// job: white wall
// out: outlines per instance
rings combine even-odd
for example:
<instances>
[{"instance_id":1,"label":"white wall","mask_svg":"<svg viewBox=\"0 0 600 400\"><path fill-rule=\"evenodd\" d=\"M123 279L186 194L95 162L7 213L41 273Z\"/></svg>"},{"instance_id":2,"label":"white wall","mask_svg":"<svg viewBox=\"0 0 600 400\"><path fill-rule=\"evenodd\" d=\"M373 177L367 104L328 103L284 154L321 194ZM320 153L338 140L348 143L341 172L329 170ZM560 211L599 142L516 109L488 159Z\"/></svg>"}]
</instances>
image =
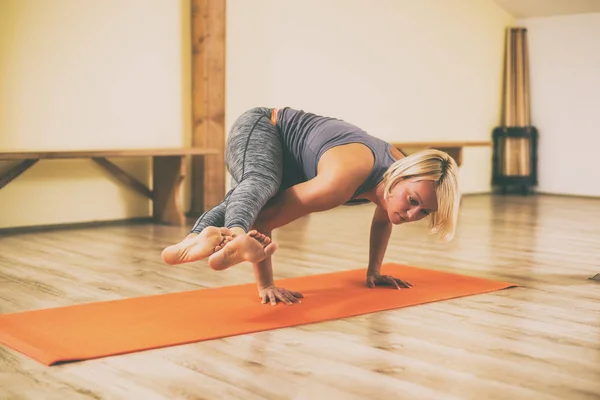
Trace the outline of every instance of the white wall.
<instances>
[{"instance_id":1,"label":"white wall","mask_svg":"<svg viewBox=\"0 0 600 400\"><path fill-rule=\"evenodd\" d=\"M598 162L600 141L600 13L524 19L516 21L518 25L527 27L530 52L531 96L532 107L531 112L532 122L540 131L539 159L539 183L538 192L557 194L600 196L600 170Z\"/></svg>"},{"instance_id":2,"label":"white wall","mask_svg":"<svg viewBox=\"0 0 600 400\"><path fill-rule=\"evenodd\" d=\"M251 0L227 0L226 124L228 129L238 114L255 105L292 106L349 120L381 138L398 141L445 140L490 140L492 128L499 123L504 29L515 20L491 0ZM0 0L0 151L26 149L87 149L166 146L186 144L191 132L190 101L190 0L51 0ZM150 215L150 201L122 186L89 161L42 161L0 191L0 228L117 219ZM489 192L491 149L468 149L462 174L463 193ZM149 183L148 161L121 160L117 162L143 182ZM4 162L0 164L0 174L16 164Z\"/></svg>"},{"instance_id":3,"label":"white wall","mask_svg":"<svg viewBox=\"0 0 600 400\"><path fill-rule=\"evenodd\" d=\"M190 135L189 32L189 4L183 0L50 0L0 0L0 151L71 149L89 149L178 146ZM0 227L7 227L80 222L148 216L150 212L150 201L118 183L90 161L48 161L41 161L0 191ZM143 182L150 183L149 164L147 160L114 160ZM0 166L0 174L14 166L15 162L2 162Z\"/></svg>"},{"instance_id":4,"label":"white wall","mask_svg":"<svg viewBox=\"0 0 600 400\"><path fill-rule=\"evenodd\" d=\"M228 0L227 16L227 107L226 124L229 128L236 117L246 109L258 105L281 107L290 106L345 119L358 125L374 135L390 141L457 140L491 140L492 129L499 124L505 28L515 20L491 0L326 0ZM491 148L467 149L461 175L464 193L489 192L491 176Z\"/></svg>"}]
</instances>

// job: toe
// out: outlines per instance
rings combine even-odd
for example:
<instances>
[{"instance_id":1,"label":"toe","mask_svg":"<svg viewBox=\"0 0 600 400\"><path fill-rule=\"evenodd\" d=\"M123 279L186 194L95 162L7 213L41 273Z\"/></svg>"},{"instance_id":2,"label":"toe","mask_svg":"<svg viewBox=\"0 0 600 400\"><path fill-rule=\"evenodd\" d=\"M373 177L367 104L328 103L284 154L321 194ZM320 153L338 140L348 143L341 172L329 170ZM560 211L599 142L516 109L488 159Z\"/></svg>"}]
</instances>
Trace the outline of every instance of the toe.
<instances>
[{"instance_id":1,"label":"toe","mask_svg":"<svg viewBox=\"0 0 600 400\"><path fill-rule=\"evenodd\" d=\"M278 247L277 244L273 243L270 244L264 248L264 251L266 256L270 256L274 254Z\"/></svg>"}]
</instances>

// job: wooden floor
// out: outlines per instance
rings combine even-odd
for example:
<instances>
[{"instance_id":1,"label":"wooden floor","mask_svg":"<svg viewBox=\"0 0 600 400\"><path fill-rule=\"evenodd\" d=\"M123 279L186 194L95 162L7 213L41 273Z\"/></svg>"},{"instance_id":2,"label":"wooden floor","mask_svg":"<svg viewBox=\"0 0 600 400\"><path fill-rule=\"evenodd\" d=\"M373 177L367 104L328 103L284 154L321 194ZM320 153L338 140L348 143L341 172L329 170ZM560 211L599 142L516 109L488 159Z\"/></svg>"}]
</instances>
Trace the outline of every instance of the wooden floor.
<instances>
[{"instance_id":1,"label":"wooden floor","mask_svg":"<svg viewBox=\"0 0 600 400\"><path fill-rule=\"evenodd\" d=\"M395 228L385 260L423 267L518 283L519 288L346 319L83 362L47 367L0 345L0 399L329 399L562 399L600 399L600 283L587 279L600 271L600 199L540 196L528 197L471 196L463 199L458 237L449 245L438 244L427 232L424 222ZM252 271L248 264L222 272L211 271L204 263L175 268L162 265L160 250L188 233L186 229L146 225L0 235L0 312L5 313L97 301L252 282ZM302 219L275 233L281 247L275 258L276 278L366 267L371 205L341 208Z\"/></svg>"}]
</instances>

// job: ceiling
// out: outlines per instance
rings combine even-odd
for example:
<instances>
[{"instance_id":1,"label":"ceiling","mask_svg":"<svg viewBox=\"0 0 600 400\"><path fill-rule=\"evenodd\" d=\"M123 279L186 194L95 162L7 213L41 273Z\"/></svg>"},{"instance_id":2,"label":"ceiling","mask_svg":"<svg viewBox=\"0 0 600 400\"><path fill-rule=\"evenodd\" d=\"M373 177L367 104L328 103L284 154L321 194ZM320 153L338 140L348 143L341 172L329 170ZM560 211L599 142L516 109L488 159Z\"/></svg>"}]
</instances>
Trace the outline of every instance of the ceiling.
<instances>
[{"instance_id":1,"label":"ceiling","mask_svg":"<svg viewBox=\"0 0 600 400\"><path fill-rule=\"evenodd\" d=\"M493 0L510 14L516 18L542 17L549 16L590 13L600 13L600 0Z\"/></svg>"}]
</instances>

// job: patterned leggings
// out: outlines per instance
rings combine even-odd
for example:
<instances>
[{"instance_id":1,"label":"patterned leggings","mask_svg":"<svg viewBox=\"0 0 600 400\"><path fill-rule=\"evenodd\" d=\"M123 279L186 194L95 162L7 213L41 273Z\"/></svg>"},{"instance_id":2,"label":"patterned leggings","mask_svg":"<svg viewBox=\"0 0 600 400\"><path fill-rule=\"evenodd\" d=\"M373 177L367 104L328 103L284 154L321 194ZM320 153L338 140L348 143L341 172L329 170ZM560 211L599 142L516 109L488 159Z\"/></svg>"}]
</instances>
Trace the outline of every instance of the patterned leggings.
<instances>
[{"instance_id":1,"label":"patterned leggings","mask_svg":"<svg viewBox=\"0 0 600 400\"><path fill-rule=\"evenodd\" d=\"M236 120L227 139L225 154L225 161L227 169L232 176L232 188L226 195L222 202L199 217L191 231L199 234L207 226L226 227L242 227L247 233L254 223L259 213L269 199L273 197L279 189L282 181L283 167L283 144L271 119L271 108L257 107L245 112Z\"/></svg>"}]
</instances>

